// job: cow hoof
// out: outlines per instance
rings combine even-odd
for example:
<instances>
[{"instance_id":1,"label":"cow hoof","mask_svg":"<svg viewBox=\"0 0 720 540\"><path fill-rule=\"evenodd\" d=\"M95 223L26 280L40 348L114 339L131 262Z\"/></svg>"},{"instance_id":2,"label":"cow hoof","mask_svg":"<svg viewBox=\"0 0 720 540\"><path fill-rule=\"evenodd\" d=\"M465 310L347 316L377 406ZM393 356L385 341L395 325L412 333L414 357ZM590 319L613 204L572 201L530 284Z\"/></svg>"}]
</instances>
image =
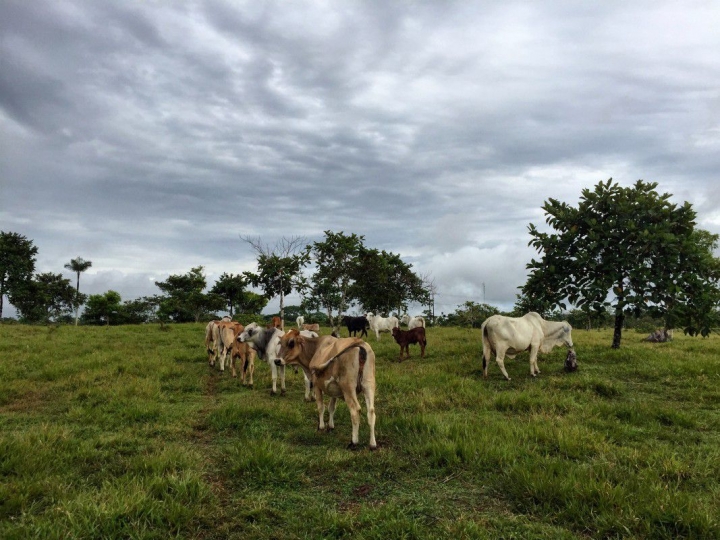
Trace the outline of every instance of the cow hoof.
<instances>
[{"instance_id":1,"label":"cow hoof","mask_svg":"<svg viewBox=\"0 0 720 540\"><path fill-rule=\"evenodd\" d=\"M312 398L304 398L304 400L306 403L310 403L314 401L313 400Z\"/></svg>"},{"instance_id":2,"label":"cow hoof","mask_svg":"<svg viewBox=\"0 0 720 540\"><path fill-rule=\"evenodd\" d=\"M255 385L251 384L247 386L249 387L248 388L252 389L255 387L253 386Z\"/></svg>"},{"instance_id":3,"label":"cow hoof","mask_svg":"<svg viewBox=\"0 0 720 540\"><path fill-rule=\"evenodd\" d=\"M283 396L286 394L286 390L284 388L282 391L281 389L280 395Z\"/></svg>"},{"instance_id":4,"label":"cow hoof","mask_svg":"<svg viewBox=\"0 0 720 540\"><path fill-rule=\"evenodd\" d=\"M376 445L372 445L368 447L370 451L374 451L378 450L378 446Z\"/></svg>"},{"instance_id":5,"label":"cow hoof","mask_svg":"<svg viewBox=\"0 0 720 540\"><path fill-rule=\"evenodd\" d=\"M359 447L356 443L350 442L346 448L352 451L355 451L359 449Z\"/></svg>"},{"instance_id":6,"label":"cow hoof","mask_svg":"<svg viewBox=\"0 0 720 540\"><path fill-rule=\"evenodd\" d=\"M332 427L328 426L326 429L326 432L330 433L334 431L334 426Z\"/></svg>"},{"instance_id":7,"label":"cow hoof","mask_svg":"<svg viewBox=\"0 0 720 540\"><path fill-rule=\"evenodd\" d=\"M277 392L271 390L270 392L270 396L272 396L273 397L277 395Z\"/></svg>"}]
</instances>

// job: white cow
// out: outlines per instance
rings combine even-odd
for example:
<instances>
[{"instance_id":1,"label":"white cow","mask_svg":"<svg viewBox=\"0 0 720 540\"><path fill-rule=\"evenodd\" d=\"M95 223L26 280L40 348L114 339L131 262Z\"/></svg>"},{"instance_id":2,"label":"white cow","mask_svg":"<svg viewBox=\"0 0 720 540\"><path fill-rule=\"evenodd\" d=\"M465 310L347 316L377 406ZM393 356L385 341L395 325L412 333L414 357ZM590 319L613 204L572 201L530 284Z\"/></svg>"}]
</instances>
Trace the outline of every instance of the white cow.
<instances>
[{"instance_id":1,"label":"white cow","mask_svg":"<svg viewBox=\"0 0 720 540\"><path fill-rule=\"evenodd\" d=\"M408 326L408 330L412 329L416 327L421 327L426 328L425 318L421 316L417 316L411 317L406 313L401 317L400 321L402 324L406 324Z\"/></svg>"},{"instance_id":2,"label":"white cow","mask_svg":"<svg viewBox=\"0 0 720 540\"><path fill-rule=\"evenodd\" d=\"M219 354L219 333L217 330L217 325L222 322L231 322L231 318L228 316L224 316L221 320L217 321L214 320L209 322L206 327L205 336L205 344L208 357L208 362L210 366L214 366Z\"/></svg>"},{"instance_id":3,"label":"white cow","mask_svg":"<svg viewBox=\"0 0 720 540\"><path fill-rule=\"evenodd\" d=\"M301 316L298 316L296 320L297 326L299 330L302 329L304 322L304 318L301 314Z\"/></svg>"},{"instance_id":4,"label":"white cow","mask_svg":"<svg viewBox=\"0 0 720 540\"><path fill-rule=\"evenodd\" d=\"M250 323L238 337L238 341L243 342L247 342L257 353L258 357L267 362L271 369L272 379L272 388L271 395L277 395L277 379L279 373L281 386L281 395L286 394L285 375L285 366L276 364L277 356L280 344L280 339L285 333L278 328L273 327L269 328L264 328L255 323ZM311 386L309 378L305 374L305 401L311 401L310 392ZM299 333L305 337L318 337L317 333L305 331L304 330Z\"/></svg>"},{"instance_id":5,"label":"white cow","mask_svg":"<svg viewBox=\"0 0 720 540\"><path fill-rule=\"evenodd\" d=\"M497 363L506 379L510 380L504 365L505 356L512 358L519 352L530 350L530 375L535 376L540 373L537 362L537 352L548 353L556 346L563 345L573 350L573 344L571 334L572 326L566 322L553 322L544 320L538 313L531 312L519 318L494 315L485 320L481 327L483 348L483 374L487 378L488 364L494 352Z\"/></svg>"},{"instance_id":6,"label":"white cow","mask_svg":"<svg viewBox=\"0 0 720 540\"><path fill-rule=\"evenodd\" d=\"M380 332L391 332L393 328L399 327L399 321L397 317L393 316L385 318L375 315L369 311L366 315L371 330L375 332L377 341L380 341Z\"/></svg>"}]
</instances>

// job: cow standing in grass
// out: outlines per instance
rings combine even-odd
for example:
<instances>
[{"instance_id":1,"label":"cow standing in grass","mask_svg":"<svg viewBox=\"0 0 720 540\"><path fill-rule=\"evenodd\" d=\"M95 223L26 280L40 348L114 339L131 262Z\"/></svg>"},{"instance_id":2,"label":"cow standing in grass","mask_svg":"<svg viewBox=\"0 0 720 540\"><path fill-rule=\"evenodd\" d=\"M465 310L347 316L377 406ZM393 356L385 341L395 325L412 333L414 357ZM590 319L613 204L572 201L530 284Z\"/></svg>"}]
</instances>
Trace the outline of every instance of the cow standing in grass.
<instances>
[{"instance_id":1,"label":"cow standing in grass","mask_svg":"<svg viewBox=\"0 0 720 540\"><path fill-rule=\"evenodd\" d=\"M271 395L277 395L277 380L279 375L282 396L286 393L285 376L285 366L276 363L280 339L285 333L277 327L263 328L256 323L250 323L237 338L238 341L249 344L256 352L259 357L268 363L271 369L272 383ZM306 374L305 379L305 400L310 402L310 379ZM317 337L317 334L313 332L301 331L305 337Z\"/></svg>"},{"instance_id":2,"label":"cow standing in grass","mask_svg":"<svg viewBox=\"0 0 720 540\"><path fill-rule=\"evenodd\" d=\"M485 320L481 327L483 350L483 375L487 377L488 364L494 352L497 363L506 379L510 380L504 365L505 356L512 358L518 353L527 350L530 354L530 373L534 377L540 373L537 362L537 352L548 353L556 346L563 345L573 350L573 344L571 334L572 327L569 323L546 321L537 313L531 312L519 318L494 315Z\"/></svg>"},{"instance_id":3,"label":"cow standing in grass","mask_svg":"<svg viewBox=\"0 0 720 540\"><path fill-rule=\"evenodd\" d=\"M393 328L399 327L399 321L397 317L391 316L386 318L375 315L371 312L365 314L371 330L375 332L377 341L380 341L380 332L392 332Z\"/></svg>"},{"instance_id":4,"label":"cow standing in grass","mask_svg":"<svg viewBox=\"0 0 720 540\"><path fill-rule=\"evenodd\" d=\"M406 352L408 360L410 356L409 349L409 344L419 344L421 351L421 358L424 358L425 354L425 350L427 343L424 327L419 326L407 331L402 330L396 327L392 329L392 334L395 340L400 346L400 361L402 362L404 359L403 353Z\"/></svg>"},{"instance_id":5,"label":"cow standing in grass","mask_svg":"<svg viewBox=\"0 0 720 540\"><path fill-rule=\"evenodd\" d=\"M334 415L337 399L343 399L347 404L350 411L352 426L352 434L349 448L356 448L359 440L359 430L361 406L358 399L358 393L364 394L367 410L367 419L370 431L369 448L374 451L377 447L375 436L375 416L374 400L376 387L375 380L375 355L370 345L358 338L337 338L330 336L323 336L316 338L306 338L295 330L291 330L280 339L280 348L276 362L280 367L289 364L299 364L308 377L312 379L319 416L318 430L325 430L324 415L325 408L323 394L330 396L328 430L334 429Z\"/></svg>"}]
</instances>

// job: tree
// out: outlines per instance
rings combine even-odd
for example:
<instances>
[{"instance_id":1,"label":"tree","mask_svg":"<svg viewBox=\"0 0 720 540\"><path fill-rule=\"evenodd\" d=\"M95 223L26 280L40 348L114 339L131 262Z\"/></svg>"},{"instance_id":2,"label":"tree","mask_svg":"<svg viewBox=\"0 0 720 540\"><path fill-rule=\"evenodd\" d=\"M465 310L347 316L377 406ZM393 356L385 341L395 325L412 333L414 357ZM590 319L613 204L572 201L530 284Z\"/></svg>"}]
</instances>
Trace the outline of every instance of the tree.
<instances>
[{"instance_id":1,"label":"tree","mask_svg":"<svg viewBox=\"0 0 720 540\"><path fill-rule=\"evenodd\" d=\"M92 266L92 262L84 260L80 257L75 259L71 259L70 263L64 265L65 268L74 272L77 274L76 291L77 299L75 307L76 312L75 317L75 324L77 327L79 315L79 309L80 305L79 298L80 293L79 288L80 274L88 269Z\"/></svg>"},{"instance_id":2,"label":"tree","mask_svg":"<svg viewBox=\"0 0 720 540\"><path fill-rule=\"evenodd\" d=\"M496 307L484 303L480 304L470 301L466 301L463 305L458 307L456 313L458 324L464 326L468 326L472 328L479 328L488 317L501 313Z\"/></svg>"},{"instance_id":3,"label":"tree","mask_svg":"<svg viewBox=\"0 0 720 540\"><path fill-rule=\"evenodd\" d=\"M123 307L121 304L121 296L117 291L110 290L102 294L91 295L88 297L86 307L83 313L83 322L87 324L103 325L120 324L122 321L122 315Z\"/></svg>"},{"instance_id":4,"label":"tree","mask_svg":"<svg viewBox=\"0 0 720 540\"><path fill-rule=\"evenodd\" d=\"M206 281L202 265L191 269L188 273L180 275L170 275L164 282L154 282L166 295L159 300L158 316L164 320L171 320L175 322L198 322L200 318L209 316L213 311L222 310L225 306L225 300L219 295L202 293L206 286Z\"/></svg>"},{"instance_id":5,"label":"tree","mask_svg":"<svg viewBox=\"0 0 720 540\"><path fill-rule=\"evenodd\" d=\"M12 296L15 289L28 283L32 278L35 268L36 257L38 250L33 244L32 240L28 240L25 236L12 232L0 231L0 319L2 319L3 301L5 296Z\"/></svg>"},{"instance_id":6,"label":"tree","mask_svg":"<svg viewBox=\"0 0 720 540\"><path fill-rule=\"evenodd\" d=\"M247 272L243 274L253 286L261 288L268 301L278 295L280 302L280 317L284 322L284 298L294 290L302 291L307 285L301 274L302 270L309 260L309 255L303 248L304 239L300 237L282 238L272 247L258 239L247 237L240 237L252 247L257 256L258 273Z\"/></svg>"},{"instance_id":7,"label":"tree","mask_svg":"<svg viewBox=\"0 0 720 540\"><path fill-rule=\"evenodd\" d=\"M245 289L250 283L246 276L223 273L210 290L210 294L216 294L225 300L230 317L233 317L233 313L259 314L266 305L268 301L263 296Z\"/></svg>"},{"instance_id":8,"label":"tree","mask_svg":"<svg viewBox=\"0 0 720 540\"><path fill-rule=\"evenodd\" d=\"M335 233L326 229L324 241L316 242L306 247L315 264L315 272L310 280L310 286L302 305L309 311L315 311L321 308L325 310L330 324L334 327L339 324L342 316L347 310L352 299L350 295L353 282L352 269L363 246L364 237L353 234L347 235L343 232Z\"/></svg>"},{"instance_id":9,"label":"tree","mask_svg":"<svg viewBox=\"0 0 720 540\"><path fill-rule=\"evenodd\" d=\"M61 274L43 273L13 289L13 295L9 298L20 314L21 318L29 322L48 322L54 320L58 320L61 316L72 313L77 298L77 294L69 279L63 278ZM81 295L80 301L84 300Z\"/></svg>"},{"instance_id":10,"label":"tree","mask_svg":"<svg viewBox=\"0 0 720 540\"><path fill-rule=\"evenodd\" d=\"M612 348L619 348L625 317L630 313L639 314L646 311L652 316L666 317L669 313L682 314L687 333L708 335L711 322L711 305L694 305L692 300L701 294L711 304L717 288L717 277L708 266L714 259L706 244L698 244L695 223L696 215L689 202L679 206L670 202L670 194L658 194L655 190L657 184L640 180L631 187L623 188L609 180L597 185L594 190L584 189L577 208L550 198L543 206L547 223L556 233L541 232L531 223L528 228L532 238L529 243L542 255L540 260L533 259L526 267L531 271L521 296L541 304L546 303L566 308L566 300L581 309L589 308L600 314L609 306L615 315ZM688 324L693 316L697 322L693 325Z\"/></svg>"},{"instance_id":11,"label":"tree","mask_svg":"<svg viewBox=\"0 0 720 540\"><path fill-rule=\"evenodd\" d=\"M403 262L398 254L361 247L358 256L356 263L353 267L352 276L354 283L351 289L351 294L353 298L359 301L365 311L371 311L377 314L390 314L393 309L399 314L406 310L409 302L417 302L423 304L428 303L428 292L423 285L423 280L412 271L412 265Z\"/></svg>"}]
</instances>

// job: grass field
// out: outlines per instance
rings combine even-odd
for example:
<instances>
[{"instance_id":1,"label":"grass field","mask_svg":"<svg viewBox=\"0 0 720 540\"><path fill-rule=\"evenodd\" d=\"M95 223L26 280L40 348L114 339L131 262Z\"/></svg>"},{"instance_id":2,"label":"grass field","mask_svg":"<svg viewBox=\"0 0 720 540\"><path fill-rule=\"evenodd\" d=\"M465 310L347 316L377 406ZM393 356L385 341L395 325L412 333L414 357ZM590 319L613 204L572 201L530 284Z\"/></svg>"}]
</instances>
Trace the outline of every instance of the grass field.
<instances>
[{"instance_id":1,"label":"grass field","mask_svg":"<svg viewBox=\"0 0 720 540\"><path fill-rule=\"evenodd\" d=\"M564 349L541 357L539 379L531 379L526 354L505 362L513 381L505 382L493 361L488 380L482 380L479 329L428 328L428 356L421 361L414 345L411 360L397 364L399 349L390 336L369 339L377 354L377 452L369 452L364 409L360 433L361 451L349 452L350 422L346 405L339 404L334 433L317 433L315 404L303 403L302 375L289 370L287 396L270 397L270 368L258 362L253 391L207 367L203 345L204 324L171 326L165 331L154 325L119 327L54 327L0 326L0 539L48 538L378 538L720 538L720 337L701 339L678 335L672 344L644 344L639 333L625 332L622 349L610 350L611 331L573 331L580 369L571 375L563 372Z\"/></svg>"}]
</instances>

